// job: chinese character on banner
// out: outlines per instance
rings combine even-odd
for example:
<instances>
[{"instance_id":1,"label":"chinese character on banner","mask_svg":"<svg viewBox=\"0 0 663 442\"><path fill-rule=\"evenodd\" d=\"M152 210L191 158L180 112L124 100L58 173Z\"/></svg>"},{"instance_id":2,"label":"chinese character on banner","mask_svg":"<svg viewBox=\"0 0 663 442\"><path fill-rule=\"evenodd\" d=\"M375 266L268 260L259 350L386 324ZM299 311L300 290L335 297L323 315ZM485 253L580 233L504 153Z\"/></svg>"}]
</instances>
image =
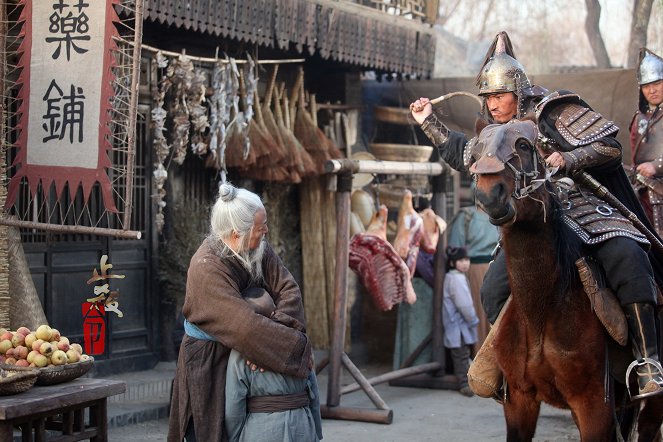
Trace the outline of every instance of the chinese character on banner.
<instances>
[{"instance_id":1,"label":"chinese character on banner","mask_svg":"<svg viewBox=\"0 0 663 442\"><path fill-rule=\"evenodd\" d=\"M103 255L100 260L100 272L94 267L92 277L87 281L87 285L94 284L93 291L95 296L88 298L82 304L83 325L85 353L92 355L97 355L102 354L105 350L106 324L106 312L114 312L119 318L123 318L123 313L118 309L119 303L119 291L110 290L107 280L112 279L124 279L126 275L111 274L107 273L113 266L108 262L108 255ZM106 282L102 284L97 284L101 282Z\"/></svg>"},{"instance_id":2,"label":"chinese character on banner","mask_svg":"<svg viewBox=\"0 0 663 442\"><path fill-rule=\"evenodd\" d=\"M17 126L22 127L16 143L18 149L14 164L17 171L9 182L6 208L15 204L21 183L25 178L34 196L40 184L44 192L49 192L54 182L57 199L68 182L70 194L75 195L81 185L86 203L95 184L99 184L105 209L111 212L117 212L113 196L112 185L107 170L112 165L108 154L111 148L110 115L113 94L112 69L118 33L114 23L120 21L114 8L120 0L19 0L23 7L21 17L23 39L18 52L23 54L19 60L20 75L25 86L19 90L20 109Z\"/></svg>"}]
</instances>

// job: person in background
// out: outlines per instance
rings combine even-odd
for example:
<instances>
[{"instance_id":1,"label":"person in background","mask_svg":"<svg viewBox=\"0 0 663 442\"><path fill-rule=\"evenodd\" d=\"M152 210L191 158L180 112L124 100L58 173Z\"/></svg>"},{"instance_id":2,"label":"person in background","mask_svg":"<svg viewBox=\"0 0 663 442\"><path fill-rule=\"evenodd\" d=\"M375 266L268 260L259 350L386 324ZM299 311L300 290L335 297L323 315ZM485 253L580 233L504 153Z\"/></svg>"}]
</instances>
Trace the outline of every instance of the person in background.
<instances>
[{"instance_id":1,"label":"person in background","mask_svg":"<svg viewBox=\"0 0 663 442\"><path fill-rule=\"evenodd\" d=\"M454 373L458 379L459 391L462 395L470 397L475 395L468 385L467 374L470 362L470 346L477 341L477 327L479 320L475 311L466 275L470 267L470 260L464 248L448 247L446 252L447 256L447 273L444 280L442 320L444 327L444 346L450 349L453 365Z\"/></svg>"},{"instance_id":2,"label":"person in background","mask_svg":"<svg viewBox=\"0 0 663 442\"><path fill-rule=\"evenodd\" d=\"M242 292L251 287L262 287L270 293L276 305L273 317L286 316L305 324L301 292L295 280L265 239L268 230L266 210L259 196L245 189L237 188L227 182L219 187L219 194L211 213L211 231L192 258L188 269L186 292L183 308L185 335L181 343L171 398L168 442L181 442L185 436L187 441L215 442L228 440L224 425L226 372L231 349L237 349L254 366L306 380L312 367L312 352L309 339L304 332L258 314L242 299Z\"/></svg>"},{"instance_id":3,"label":"person in background","mask_svg":"<svg viewBox=\"0 0 663 442\"><path fill-rule=\"evenodd\" d=\"M663 99L663 58L643 47L640 51L640 62L637 72L637 78L639 85L639 98L638 109L635 114L630 125L630 136L632 155L632 163L635 168L635 177L632 177L634 188L646 213L660 237L663 233L663 111L662 107Z\"/></svg>"},{"instance_id":4,"label":"person in background","mask_svg":"<svg viewBox=\"0 0 663 442\"><path fill-rule=\"evenodd\" d=\"M481 286L499 240L499 229L490 223L489 218L485 213L474 205L461 208L451 221L448 233L448 245L454 247L464 247L467 251L470 263L467 275L472 296L474 307L479 320L477 331L477 341L473 346L473 355L480 349L490 329L490 323L484 310L481 299ZM471 190L474 191L474 185Z\"/></svg>"},{"instance_id":5,"label":"person in background","mask_svg":"<svg viewBox=\"0 0 663 442\"><path fill-rule=\"evenodd\" d=\"M309 370L309 378L303 379L269 371L254 371L238 350L232 350L229 358L226 379L226 406L225 425L230 442L319 442L322 438L319 395L316 376L313 370ZM272 316L276 307L269 293L265 289L254 287L242 293L243 298L257 313L269 318ZM303 332L303 325L293 318L285 320L281 316L278 320L286 325Z\"/></svg>"}]
</instances>

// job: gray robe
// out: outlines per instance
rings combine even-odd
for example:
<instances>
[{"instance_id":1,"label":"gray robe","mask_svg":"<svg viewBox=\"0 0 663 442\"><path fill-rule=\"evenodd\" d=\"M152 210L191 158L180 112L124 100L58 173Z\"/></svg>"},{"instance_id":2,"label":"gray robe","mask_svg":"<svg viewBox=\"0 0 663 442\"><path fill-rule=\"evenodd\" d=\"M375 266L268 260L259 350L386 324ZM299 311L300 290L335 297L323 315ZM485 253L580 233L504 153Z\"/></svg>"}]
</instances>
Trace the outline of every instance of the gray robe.
<instances>
[{"instance_id":1,"label":"gray robe","mask_svg":"<svg viewBox=\"0 0 663 442\"><path fill-rule=\"evenodd\" d=\"M310 370L308 379L303 379L268 371L253 371L246 365L246 361L237 350L232 350L228 364L226 380L226 410L225 423L228 436L230 442L318 442L322 437L319 396L316 378L314 372ZM311 406L281 412L261 413L248 413L247 408L247 401L249 397L292 394L301 392L306 390L308 383Z\"/></svg>"}]
</instances>

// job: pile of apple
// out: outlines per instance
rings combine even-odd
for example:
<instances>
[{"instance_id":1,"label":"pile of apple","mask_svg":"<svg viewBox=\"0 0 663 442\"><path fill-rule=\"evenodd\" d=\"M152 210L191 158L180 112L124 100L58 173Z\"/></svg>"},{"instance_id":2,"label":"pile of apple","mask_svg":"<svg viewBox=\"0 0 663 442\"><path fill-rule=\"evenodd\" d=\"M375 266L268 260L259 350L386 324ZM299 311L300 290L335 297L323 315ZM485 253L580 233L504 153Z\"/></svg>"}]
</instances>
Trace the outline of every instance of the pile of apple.
<instances>
[{"instance_id":1,"label":"pile of apple","mask_svg":"<svg viewBox=\"0 0 663 442\"><path fill-rule=\"evenodd\" d=\"M10 331L0 327L0 363L25 367L34 367L38 368L68 364L91 359L89 355L83 353L81 345L75 343L71 344L68 338L60 335L59 331L46 325L40 325L34 332L26 327L20 327L15 331Z\"/></svg>"}]
</instances>

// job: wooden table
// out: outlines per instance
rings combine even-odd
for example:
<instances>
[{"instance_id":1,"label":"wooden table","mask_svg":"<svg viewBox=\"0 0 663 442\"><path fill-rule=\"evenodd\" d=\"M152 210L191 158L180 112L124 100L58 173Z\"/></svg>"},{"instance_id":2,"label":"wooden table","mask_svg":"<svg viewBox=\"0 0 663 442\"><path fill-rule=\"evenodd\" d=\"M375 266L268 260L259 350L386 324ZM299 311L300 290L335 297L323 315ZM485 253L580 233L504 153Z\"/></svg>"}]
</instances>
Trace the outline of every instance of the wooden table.
<instances>
[{"instance_id":1,"label":"wooden table","mask_svg":"<svg viewBox=\"0 0 663 442\"><path fill-rule=\"evenodd\" d=\"M100 441L107 441L107 397L126 392L126 383L122 381L86 378L80 378L65 383L47 386L36 386L22 393L9 396L0 396L0 442L8 442L13 440L13 427L20 427L22 434L22 441L27 442L48 440L46 430L58 431L57 441L65 442L85 440ZM89 409L89 418L87 423L85 418L87 409Z\"/></svg>"}]
</instances>

